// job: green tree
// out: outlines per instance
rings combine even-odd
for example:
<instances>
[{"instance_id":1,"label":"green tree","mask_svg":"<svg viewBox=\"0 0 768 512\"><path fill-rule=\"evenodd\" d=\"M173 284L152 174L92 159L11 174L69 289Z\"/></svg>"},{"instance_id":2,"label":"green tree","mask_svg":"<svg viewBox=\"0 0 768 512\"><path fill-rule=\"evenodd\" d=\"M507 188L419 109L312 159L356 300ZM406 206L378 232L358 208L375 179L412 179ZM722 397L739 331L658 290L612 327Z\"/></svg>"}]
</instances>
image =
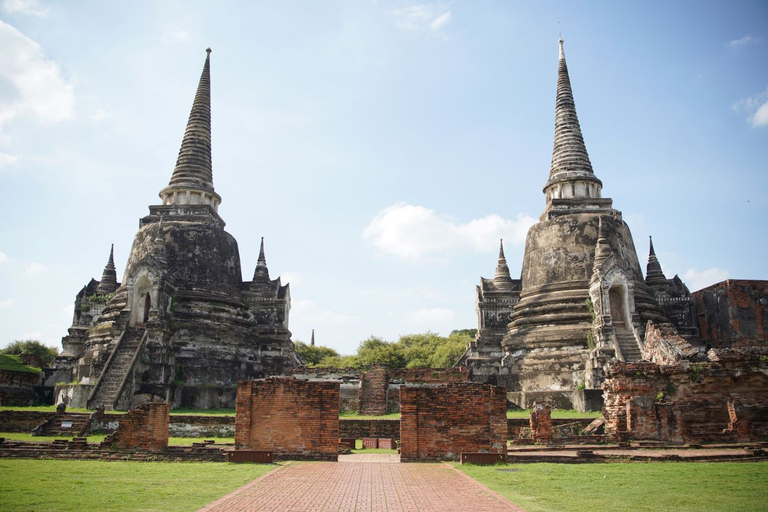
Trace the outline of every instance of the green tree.
<instances>
[{"instance_id":1,"label":"green tree","mask_svg":"<svg viewBox=\"0 0 768 512\"><path fill-rule=\"evenodd\" d=\"M17 355L26 354L36 355L42 358L46 365L49 365L58 354L57 349L47 346L36 340L29 339L27 340L16 340L3 349L0 349L1 354Z\"/></svg>"},{"instance_id":2,"label":"green tree","mask_svg":"<svg viewBox=\"0 0 768 512\"><path fill-rule=\"evenodd\" d=\"M399 347L395 344L374 336L372 336L360 343L357 353L357 357L362 367L369 367L375 363L382 363L391 368L402 368L406 366L407 362L405 357Z\"/></svg>"},{"instance_id":3,"label":"green tree","mask_svg":"<svg viewBox=\"0 0 768 512\"><path fill-rule=\"evenodd\" d=\"M437 368L441 368L452 367L458 360L465 351L470 341L474 340L474 332L470 335L469 331L476 331L476 329L466 329L468 330L453 331L443 343L437 348L430 358L430 367Z\"/></svg>"},{"instance_id":4,"label":"green tree","mask_svg":"<svg viewBox=\"0 0 768 512\"><path fill-rule=\"evenodd\" d=\"M323 346L312 346L300 341L295 341L294 344L296 352L308 366L317 366L324 358L338 358L339 356L338 352L331 348Z\"/></svg>"}]
</instances>

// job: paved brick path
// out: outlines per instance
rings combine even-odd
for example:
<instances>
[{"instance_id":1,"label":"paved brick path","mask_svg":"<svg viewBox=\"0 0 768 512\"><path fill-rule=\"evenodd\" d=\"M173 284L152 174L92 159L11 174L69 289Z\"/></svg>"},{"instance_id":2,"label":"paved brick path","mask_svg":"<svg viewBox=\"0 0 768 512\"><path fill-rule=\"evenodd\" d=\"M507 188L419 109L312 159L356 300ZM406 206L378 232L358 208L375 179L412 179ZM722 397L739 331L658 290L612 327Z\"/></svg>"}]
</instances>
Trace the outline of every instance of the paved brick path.
<instances>
[{"instance_id":1,"label":"paved brick path","mask_svg":"<svg viewBox=\"0 0 768 512\"><path fill-rule=\"evenodd\" d=\"M447 464L436 463L430 464L415 463L403 464L363 462L294 462L276 469L201 509L206 512L221 511L289 511L304 512L327 511L448 512L525 511Z\"/></svg>"}]
</instances>

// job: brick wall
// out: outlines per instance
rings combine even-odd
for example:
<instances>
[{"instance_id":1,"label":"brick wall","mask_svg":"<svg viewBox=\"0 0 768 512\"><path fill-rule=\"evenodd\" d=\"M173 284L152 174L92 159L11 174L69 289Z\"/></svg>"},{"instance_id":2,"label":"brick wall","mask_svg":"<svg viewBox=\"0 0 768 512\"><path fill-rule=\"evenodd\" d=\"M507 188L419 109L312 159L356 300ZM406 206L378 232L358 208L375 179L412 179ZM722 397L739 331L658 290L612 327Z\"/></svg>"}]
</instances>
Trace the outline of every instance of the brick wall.
<instances>
[{"instance_id":1,"label":"brick wall","mask_svg":"<svg viewBox=\"0 0 768 512\"><path fill-rule=\"evenodd\" d=\"M50 418L54 417L57 413L53 412L23 411L10 410L0 411L0 432L22 432L29 433L36 427L44 423Z\"/></svg>"},{"instance_id":2,"label":"brick wall","mask_svg":"<svg viewBox=\"0 0 768 512\"><path fill-rule=\"evenodd\" d=\"M32 387L37 385L40 381L40 373L25 372L6 370L0 370L0 385L7 386L15 386Z\"/></svg>"},{"instance_id":3,"label":"brick wall","mask_svg":"<svg viewBox=\"0 0 768 512\"><path fill-rule=\"evenodd\" d=\"M237 449L272 451L278 459L338 460L339 419L339 381L308 381L282 377L264 379L238 383L235 431L235 445Z\"/></svg>"},{"instance_id":4,"label":"brick wall","mask_svg":"<svg viewBox=\"0 0 768 512\"><path fill-rule=\"evenodd\" d=\"M506 453L507 428L506 409L506 392L504 388L487 384L463 383L452 383L433 387L400 387L401 416L401 461L444 460L459 460L461 452Z\"/></svg>"},{"instance_id":5,"label":"brick wall","mask_svg":"<svg viewBox=\"0 0 768 512\"><path fill-rule=\"evenodd\" d=\"M609 370L604 384L605 400L603 412L606 422L606 433L615 440L634 439L656 440L675 443L696 442L762 440L768 437L768 349L742 349L738 350L711 350L708 354L709 361L697 363L685 361L672 365L659 365L648 362L614 364ZM729 415L729 402L732 413L736 419Z\"/></svg>"},{"instance_id":6,"label":"brick wall","mask_svg":"<svg viewBox=\"0 0 768 512\"><path fill-rule=\"evenodd\" d=\"M344 418L339 421L339 437L361 439L365 437L400 439L400 419L348 419Z\"/></svg>"},{"instance_id":7,"label":"brick wall","mask_svg":"<svg viewBox=\"0 0 768 512\"><path fill-rule=\"evenodd\" d=\"M152 402L139 405L123 415L115 432L106 437L102 445L108 447L113 446L119 449L128 449L158 452L168 447L169 427L169 418L170 404L162 402Z\"/></svg>"},{"instance_id":8,"label":"brick wall","mask_svg":"<svg viewBox=\"0 0 768 512\"><path fill-rule=\"evenodd\" d=\"M748 280L728 280L695 292L692 295L696 302L698 316L700 335L707 345L716 348L757 345L768 346L768 281Z\"/></svg>"}]
</instances>

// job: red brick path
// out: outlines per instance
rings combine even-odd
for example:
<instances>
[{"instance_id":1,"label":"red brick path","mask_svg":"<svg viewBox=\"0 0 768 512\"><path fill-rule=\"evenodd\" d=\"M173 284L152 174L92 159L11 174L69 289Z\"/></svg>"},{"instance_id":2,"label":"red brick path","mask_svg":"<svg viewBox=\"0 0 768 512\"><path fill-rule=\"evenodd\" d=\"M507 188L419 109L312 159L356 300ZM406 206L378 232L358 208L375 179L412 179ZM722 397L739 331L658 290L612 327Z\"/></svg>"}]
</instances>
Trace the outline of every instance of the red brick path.
<instances>
[{"instance_id":1,"label":"red brick path","mask_svg":"<svg viewBox=\"0 0 768 512\"><path fill-rule=\"evenodd\" d=\"M279 468L251 482L203 508L203 512L222 511L286 511L307 512L324 511L451 512L493 512L497 511L524 512L523 510L447 464L435 463L392 464L388 463L330 462L295 462Z\"/></svg>"}]
</instances>

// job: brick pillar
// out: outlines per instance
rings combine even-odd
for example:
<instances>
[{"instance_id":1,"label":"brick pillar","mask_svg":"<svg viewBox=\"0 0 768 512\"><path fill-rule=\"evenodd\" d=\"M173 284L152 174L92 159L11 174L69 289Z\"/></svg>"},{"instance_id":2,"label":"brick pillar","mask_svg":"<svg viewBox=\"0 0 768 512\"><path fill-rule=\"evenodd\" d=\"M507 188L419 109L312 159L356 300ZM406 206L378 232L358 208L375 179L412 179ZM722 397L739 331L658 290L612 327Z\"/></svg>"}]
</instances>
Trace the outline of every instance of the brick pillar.
<instances>
[{"instance_id":1,"label":"brick pillar","mask_svg":"<svg viewBox=\"0 0 768 512\"><path fill-rule=\"evenodd\" d=\"M536 401L533 405L530 420L531 435L533 440L537 443L548 444L552 442L553 437L553 433L551 415L551 409L548 403Z\"/></svg>"},{"instance_id":2,"label":"brick pillar","mask_svg":"<svg viewBox=\"0 0 768 512\"><path fill-rule=\"evenodd\" d=\"M114 446L120 449L145 450L155 452L161 451L168 446L169 428L169 416L170 404L163 402L151 402L142 404L128 411L122 418L115 432L106 438L101 445L109 447Z\"/></svg>"},{"instance_id":3,"label":"brick pillar","mask_svg":"<svg viewBox=\"0 0 768 512\"><path fill-rule=\"evenodd\" d=\"M361 415L385 415L387 412L387 394L389 382L388 369L386 365L380 364L374 364L371 369L360 374L359 405Z\"/></svg>"}]
</instances>

